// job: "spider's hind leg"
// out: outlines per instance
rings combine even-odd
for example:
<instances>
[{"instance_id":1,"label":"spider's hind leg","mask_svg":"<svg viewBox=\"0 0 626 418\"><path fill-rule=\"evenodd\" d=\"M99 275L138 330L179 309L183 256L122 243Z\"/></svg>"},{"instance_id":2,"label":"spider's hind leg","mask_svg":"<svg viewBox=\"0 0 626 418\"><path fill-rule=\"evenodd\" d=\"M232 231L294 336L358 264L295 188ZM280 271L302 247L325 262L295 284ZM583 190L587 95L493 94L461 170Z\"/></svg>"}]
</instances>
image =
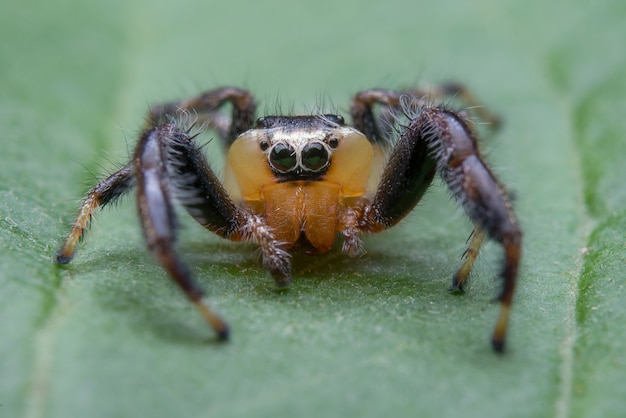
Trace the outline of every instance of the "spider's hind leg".
<instances>
[{"instance_id":1,"label":"spider's hind leg","mask_svg":"<svg viewBox=\"0 0 626 418\"><path fill-rule=\"evenodd\" d=\"M429 107L436 103L456 103L464 109L462 113L469 115L482 123L486 123L492 131L498 130L502 123L501 118L492 112L479 101L470 89L459 83L449 82L425 87L418 87L399 90L371 89L359 92L353 96L350 109L353 121L353 126L364 134L373 143L385 148L390 145L387 137L393 134L397 116L405 112L407 102L412 106ZM379 111L375 110L378 105Z\"/></svg>"},{"instance_id":2,"label":"spider's hind leg","mask_svg":"<svg viewBox=\"0 0 626 418\"><path fill-rule=\"evenodd\" d=\"M198 117L198 122L216 130L228 148L237 136L253 126L255 121L256 105L253 96L249 91L234 87L223 87L208 91L188 99L163 103L152 106L147 117L148 127L155 127L172 122L171 119L181 111L188 111L194 113ZM220 110L226 104L232 104L230 117L225 116Z\"/></svg>"}]
</instances>

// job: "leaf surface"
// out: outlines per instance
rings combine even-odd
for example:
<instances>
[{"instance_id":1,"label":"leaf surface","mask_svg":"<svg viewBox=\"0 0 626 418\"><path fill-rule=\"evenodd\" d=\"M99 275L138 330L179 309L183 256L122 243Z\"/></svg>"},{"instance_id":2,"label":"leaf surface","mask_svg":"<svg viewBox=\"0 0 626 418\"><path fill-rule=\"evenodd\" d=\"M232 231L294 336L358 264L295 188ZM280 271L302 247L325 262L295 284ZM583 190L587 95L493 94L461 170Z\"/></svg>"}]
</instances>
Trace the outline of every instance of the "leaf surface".
<instances>
[{"instance_id":1,"label":"leaf surface","mask_svg":"<svg viewBox=\"0 0 626 418\"><path fill-rule=\"evenodd\" d=\"M133 2L112 1L101 4L65 0L5 3L0 14L0 125L3 133L0 180L0 415L13 417L216 416L411 416L456 417L618 416L626 407L624 304L626 213L625 169L626 59L622 51L626 32L626 6L620 1L583 2L449 1L420 4L398 1L365 6L358 2ZM365 239L367 255L349 260L336 251L320 257L295 256L294 283L287 291L277 291L251 247L220 241L183 217L179 247L195 276L233 327L233 341L218 345L207 326L145 251L132 197L99 214L73 262L64 268L51 264L80 198L99 177L126 162L149 103L186 96L221 85L242 85L256 92L263 112L307 112L320 107L345 114L351 93L366 88L451 80L466 82L489 107L504 116L504 130L484 142L490 163L516 196L516 207L524 232L524 261L514 305L508 353L498 357L487 344L499 307L493 303L502 251L496 244L486 245L464 296L451 295L446 291L472 227L438 183L400 227ZM206 147L212 164L221 166L217 140Z\"/></svg>"}]
</instances>

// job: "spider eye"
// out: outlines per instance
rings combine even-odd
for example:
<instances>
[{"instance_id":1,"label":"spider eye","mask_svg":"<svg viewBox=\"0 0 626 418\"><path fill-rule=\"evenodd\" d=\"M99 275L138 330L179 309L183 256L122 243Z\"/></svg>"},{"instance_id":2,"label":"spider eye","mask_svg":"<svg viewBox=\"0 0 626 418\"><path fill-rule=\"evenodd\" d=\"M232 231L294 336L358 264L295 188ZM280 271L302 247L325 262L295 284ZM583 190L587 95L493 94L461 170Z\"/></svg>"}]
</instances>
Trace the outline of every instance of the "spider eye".
<instances>
[{"instance_id":1,"label":"spider eye","mask_svg":"<svg viewBox=\"0 0 626 418\"><path fill-rule=\"evenodd\" d=\"M293 170L297 164L296 155L295 149L291 146L286 144L278 143L272 149L269 155L269 161L272 167L281 172L287 172Z\"/></svg>"},{"instance_id":2,"label":"spider eye","mask_svg":"<svg viewBox=\"0 0 626 418\"><path fill-rule=\"evenodd\" d=\"M302 163L306 169L313 171L318 171L326 166L329 160L329 156L328 152L324 146L321 143L315 142L306 145L302 151Z\"/></svg>"}]
</instances>

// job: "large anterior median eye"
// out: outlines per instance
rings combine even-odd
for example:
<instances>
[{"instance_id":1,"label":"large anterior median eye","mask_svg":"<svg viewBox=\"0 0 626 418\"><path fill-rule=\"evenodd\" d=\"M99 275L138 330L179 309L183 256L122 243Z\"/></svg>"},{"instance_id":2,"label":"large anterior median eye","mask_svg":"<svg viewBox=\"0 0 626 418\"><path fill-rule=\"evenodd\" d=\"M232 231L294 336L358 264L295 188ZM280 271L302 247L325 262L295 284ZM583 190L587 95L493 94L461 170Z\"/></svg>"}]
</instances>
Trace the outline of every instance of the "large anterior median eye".
<instances>
[{"instance_id":1,"label":"large anterior median eye","mask_svg":"<svg viewBox=\"0 0 626 418\"><path fill-rule=\"evenodd\" d=\"M318 171L325 167L329 160L329 155L326 149L323 144L316 142L312 142L314 143L307 144L302 151L302 163L305 168L312 171Z\"/></svg>"},{"instance_id":2,"label":"large anterior median eye","mask_svg":"<svg viewBox=\"0 0 626 418\"><path fill-rule=\"evenodd\" d=\"M274 145L270 152L269 157L269 161L273 168L281 172L287 172L294 169L297 163L295 149L291 146L283 143L279 143Z\"/></svg>"}]
</instances>

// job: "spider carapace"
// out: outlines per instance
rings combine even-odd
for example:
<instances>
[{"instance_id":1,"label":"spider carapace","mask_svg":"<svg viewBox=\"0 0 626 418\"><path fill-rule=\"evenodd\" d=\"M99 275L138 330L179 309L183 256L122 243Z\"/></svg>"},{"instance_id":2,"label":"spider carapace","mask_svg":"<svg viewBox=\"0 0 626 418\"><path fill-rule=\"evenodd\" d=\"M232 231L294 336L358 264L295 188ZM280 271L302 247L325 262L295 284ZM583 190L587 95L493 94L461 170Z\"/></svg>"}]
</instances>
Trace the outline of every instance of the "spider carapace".
<instances>
[{"instance_id":1,"label":"spider carapace","mask_svg":"<svg viewBox=\"0 0 626 418\"><path fill-rule=\"evenodd\" d=\"M222 339L228 338L229 326L213 310L174 249L176 226L173 204L176 199L198 223L219 236L236 241L252 241L260 247L264 266L281 287L291 282L290 252L299 250L311 254L327 252L332 248L338 234L343 237L343 252L352 257L362 253L360 234L381 231L395 225L414 208L438 173L475 225L463 262L453 278L450 290L462 291L486 235L499 242L504 250L503 286L499 297L501 309L492 337L492 346L497 351L503 351L521 252L521 233L505 190L481 157L475 134L465 114L434 103L447 96L454 96L470 105L477 116L495 125L498 119L481 107L467 90L458 84L450 84L427 90L367 90L354 95L351 105L352 126L348 126L340 115L328 114L297 116L267 116L255 119L256 105L249 91L230 87L213 90L191 99L154 106L149 112L148 126L142 133L130 162L94 187L84 200L69 235L57 254L56 263L69 263L96 209L111 202L136 187L139 217L149 249ZM195 126L214 129L223 140L228 152L223 182L215 175L196 141L193 129L180 119L189 119L191 114L197 119ZM230 118L223 110L226 104L231 104Z\"/></svg>"}]
</instances>

